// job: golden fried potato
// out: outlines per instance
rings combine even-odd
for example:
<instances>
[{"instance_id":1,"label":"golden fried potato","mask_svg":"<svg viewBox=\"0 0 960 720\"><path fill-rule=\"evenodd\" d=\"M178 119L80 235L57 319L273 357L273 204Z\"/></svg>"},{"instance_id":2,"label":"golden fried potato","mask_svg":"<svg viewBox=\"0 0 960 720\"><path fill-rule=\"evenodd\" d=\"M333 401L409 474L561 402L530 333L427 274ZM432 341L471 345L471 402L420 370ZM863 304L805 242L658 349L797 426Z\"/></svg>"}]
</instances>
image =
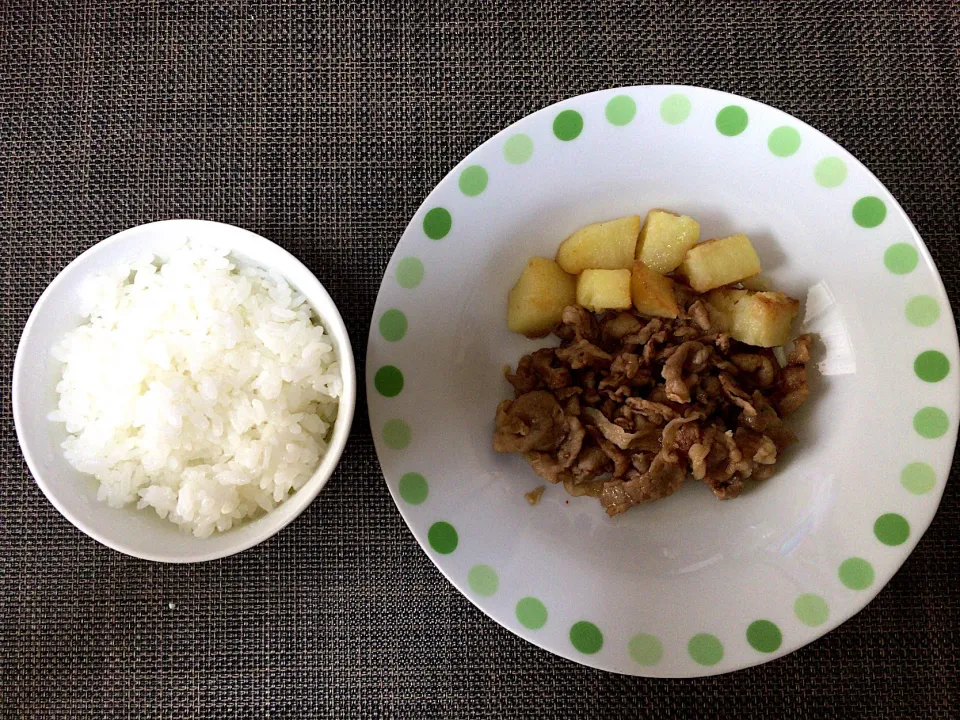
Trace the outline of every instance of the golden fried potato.
<instances>
[{"instance_id":1,"label":"golden fried potato","mask_svg":"<svg viewBox=\"0 0 960 720\"><path fill-rule=\"evenodd\" d=\"M507 305L507 325L510 330L532 338L543 337L549 334L554 326L560 322L564 308L576 302L577 278L568 274L554 261L547 258L535 257L530 259L514 287L509 291Z\"/></svg>"},{"instance_id":2,"label":"golden fried potato","mask_svg":"<svg viewBox=\"0 0 960 720\"><path fill-rule=\"evenodd\" d=\"M705 292L712 289L740 281L758 274L761 270L759 258L749 239L744 234L737 234L725 238L713 239L695 246L688 250L679 268L679 272L686 276L691 287L698 292Z\"/></svg>"},{"instance_id":3,"label":"golden fried potato","mask_svg":"<svg viewBox=\"0 0 960 720\"><path fill-rule=\"evenodd\" d=\"M799 301L779 292L755 292L743 289L727 288L719 288L708 292L707 300L714 312L713 317L720 320L724 331L735 339L750 345L765 347L782 346L790 340L791 325L799 309Z\"/></svg>"},{"instance_id":4,"label":"golden fried potato","mask_svg":"<svg viewBox=\"0 0 960 720\"><path fill-rule=\"evenodd\" d=\"M587 309L596 312L608 309L625 309L631 307L631 271L626 269L584 269L578 279L576 289L576 300L578 304Z\"/></svg>"},{"instance_id":5,"label":"golden fried potato","mask_svg":"<svg viewBox=\"0 0 960 720\"><path fill-rule=\"evenodd\" d=\"M556 262L568 273L577 274L587 269L628 269L632 267L638 237L640 230L640 217L635 215L589 225L578 230L561 243L556 255Z\"/></svg>"},{"instance_id":6,"label":"golden fried potato","mask_svg":"<svg viewBox=\"0 0 960 720\"><path fill-rule=\"evenodd\" d=\"M634 306L639 313L655 317L674 318L678 316L679 310L673 283L671 279L657 273L639 261L635 261L631 277L631 297Z\"/></svg>"},{"instance_id":7,"label":"golden fried potato","mask_svg":"<svg viewBox=\"0 0 960 720\"><path fill-rule=\"evenodd\" d=\"M696 244L699 239L700 226L698 222L689 216L682 216L663 209L653 209L648 212L641 230L636 250L636 259L641 261L650 269L662 275L675 270L681 263L688 250Z\"/></svg>"},{"instance_id":8,"label":"golden fried potato","mask_svg":"<svg viewBox=\"0 0 960 720\"><path fill-rule=\"evenodd\" d=\"M771 286L770 282L767 278L760 275L749 277L740 281L740 284L746 289L754 291L769 291Z\"/></svg>"}]
</instances>

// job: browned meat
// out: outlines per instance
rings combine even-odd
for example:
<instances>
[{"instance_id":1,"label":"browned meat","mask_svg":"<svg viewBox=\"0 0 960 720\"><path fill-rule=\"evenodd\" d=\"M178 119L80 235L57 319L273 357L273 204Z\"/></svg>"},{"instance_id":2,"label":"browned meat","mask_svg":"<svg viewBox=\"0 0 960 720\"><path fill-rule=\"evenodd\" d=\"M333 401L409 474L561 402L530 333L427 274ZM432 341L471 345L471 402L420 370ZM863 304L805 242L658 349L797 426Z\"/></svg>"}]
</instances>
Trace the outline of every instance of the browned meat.
<instances>
[{"instance_id":1,"label":"browned meat","mask_svg":"<svg viewBox=\"0 0 960 720\"><path fill-rule=\"evenodd\" d=\"M606 438L599 436L595 440L603 452L613 463L613 478L621 478L631 467L629 456Z\"/></svg>"},{"instance_id":2,"label":"browned meat","mask_svg":"<svg viewBox=\"0 0 960 720\"><path fill-rule=\"evenodd\" d=\"M686 341L672 349L663 367L662 373L665 383L667 397L675 402L690 403L690 386L696 381L684 376L685 369L689 372L697 372L703 368L709 357L709 348L698 341Z\"/></svg>"},{"instance_id":3,"label":"browned meat","mask_svg":"<svg viewBox=\"0 0 960 720\"><path fill-rule=\"evenodd\" d=\"M682 466L669 463L658 456L644 474L634 470L629 473L625 482L609 481L604 484L600 500L608 515L612 516L624 512L634 505L661 499L674 493L682 485L687 470Z\"/></svg>"},{"instance_id":4,"label":"browned meat","mask_svg":"<svg viewBox=\"0 0 960 720\"><path fill-rule=\"evenodd\" d=\"M564 340L586 340L592 342L598 338L598 324L594 315L583 307L573 305L565 308L562 314L561 325L556 334Z\"/></svg>"},{"instance_id":5,"label":"browned meat","mask_svg":"<svg viewBox=\"0 0 960 720\"><path fill-rule=\"evenodd\" d=\"M603 489L605 481L602 480L576 483L564 481L564 488L572 497L580 497L584 496L599 497Z\"/></svg>"},{"instance_id":6,"label":"browned meat","mask_svg":"<svg viewBox=\"0 0 960 720\"><path fill-rule=\"evenodd\" d=\"M743 479L738 475L734 474L730 476L722 478L707 478L707 483L717 498L723 500L733 499L739 496L743 489Z\"/></svg>"},{"instance_id":7,"label":"browned meat","mask_svg":"<svg viewBox=\"0 0 960 720\"><path fill-rule=\"evenodd\" d=\"M527 355L522 358L518 365L516 373L512 373L509 366L504 367L504 375L506 379L514 388L516 398L520 395L534 390L541 386L540 378L534 373L531 355Z\"/></svg>"},{"instance_id":8,"label":"browned meat","mask_svg":"<svg viewBox=\"0 0 960 720\"><path fill-rule=\"evenodd\" d=\"M634 314L630 312L618 312L607 315L600 323L601 334L605 342L621 340L627 336L637 333L642 329L644 324L642 320Z\"/></svg>"},{"instance_id":9,"label":"browned meat","mask_svg":"<svg viewBox=\"0 0 960 720\"><path fill-rule=\"evenodd\" d=\"M532 506L537 505L540 501L545 490L545 486L542 485L529 492L524 495L528 503Z\"/></svg>"},{"instance_id":10,"label":"browned meat","mask_svg":"<svg viewBox=\"0 0 960 720\"><path fill-rule=\"evenodd\" d=\"M524 454L525 459L528 461L536 474L552 483L556 483L573 478L571 474L565 471L560 462L554 455L544 452L531 451Z\"/></svg>"},{"instance_id":11,"label":"browned meat","mask_svg":"<svg viewBox=\"0 0 960 720\"><path fill-rule=\"evenodd\" d=\"M523 453L536 474L552 483L562 483L569 495L597 497L611 517L636 505L666 497L678 489L688 475L706 484L719 499L737 498L747 482L769 479L786 448L797 438L781 419L798 408L809 395L806 366L810 357L811 336L797 337L785 368L780 366L771 350L746 346L715 330L708 307L696 294L679 284L678 299L684 311L678 319L644 318L631 311L593 314L577 306L566 307L556 333L562 340L558 348L543 348L521 358L515 373L505 372L516 397L497 406L494 450Z\"/></svg>"},{"instance_id":12,"label":"browned meat","mask_svg":"<svg viewBox=\"0 0 960 720\"><path fill-rule=\"evenodd\" d=\"M577 459L577 463L571 471L576 481L583 481L594 477L605 472L609 464L609 460L607 456L599 446L593 445L583 449Z\"/></svg>"},{"instance_id":13,"label":"browned meat","mask_svg":"<svg viewBox=\"0 0 960 720\"><path fill-rule=\"evenodd\" d=\"M636 354L627 352L620 352L614 359L610 367L610 374L617 379L616 385L625 384L636 377L640 370L640 359Z\"/></svg>"},{"instance_id":14,"label":"browned meat","mask_svg":"<svg viewBox=\"0 0 960 720\"><path fill-rule=\"evenodd\" d=\"M626 406L651 423L658 425L662 425L671 420L678 417L678 413L672 408L664 403L654 402L648 399L636 397L630 397L625 402Z\"/></svg>"},{"instance_id":15,"label":"browned meat","mask_svg":"<svg viewBox=\"0 0 960 720\"><path fill-rule=\"evenodd\" d=\"M768 355L757 353L746 353L742 352L732 355L731 360L741 371L752 374L756 386L760 388L769 388L775 381L777 374L774 358Z\"/></svg>"},{"instance_id":16,"label":"browned meat","mask_svg":"<svg viewBox=\"0 0 960 720\"><path fill-rule=\"evenodd\" d=\"M784 368L778 380L778 389L777 410L780 416L786 416L797 410L805 401L809 393L807 382L806 366L800 364L792 364Z\"/></svg>"},{"instance_id":17,"label":"browned meat","mask_svg":"<svg viewBox=\"0 0 960 720\"><path fill-rule=\"evenodd\" d=\"M565 417L557 401L548 391L534 391L525 394L512 401L504 401L497 407L496 420L497 428L493 438L494 451L501 452L555 451L565 435Z\"/></svg>"},{"instance_id":18,"label":"browned meat","mask_svg":"<svg viewBox=\"0 0 960 720\"><path fill-rule=\"evenodd\" d=\"M576 416L580 416L580 405L579 396L583 393L583 389L579 387L565 387L554 391L554 396L561 405L566 415Z\"/></svg>"},{"instance_id":19,"label":"browned meat","mask_svg":"<svg viewBox=\"0 0 960 720\"><path fill-rule=\"evenodd\" d=\"M628 449L634 441L648 435L649 431L642 431L634 433L629 433L620 426L607 419L600 410L593 408L586 408L582 410L589 423L599 431L603 438L622 450Z\"/></svg>"},{"instance_id":20,"label":"browned meat","mask_svg":"<svg viewBox=\"0 0 960 720\"><path fill-rule=\"evenodd\" d=\"M788 365L804 365L810 361L810 347L813 340L813 336L809 334L804 334L794 339L794 347L788 356Z\"/></svg>"},{"instance_id":21,"label":"browned meat","mask_svg":"<svg viewBox=\"0 0 960 720\"><path fill-rule=\"evenodd\" d=\"M578 370L587 367L604 367L609 366L613 357L586 339L574 341L571 345L559 347L555 352L557 357L562 361L569 364L571 369Z\"/></svg>"},{"instance_id":22,"label":"browned meat","mask_svg":"<svg viewBox=\"0 0 960 720\"><path fill-rule=\"evenodd\" d=\"M711 330L711 321L708 309L705 303L702 300L698 299L689 306L688 313L701 330L707 332Z\"/></svg>"},{"instance_id":23,"label":"browned meat","mask_svg":"<svg viewBox=\"0 0 960 720\"><path fill-rule=\"evenodd\" d=\"M519 363L516 374L505 373L506 379L514 386L516 396L544 387L551 390L555 390L569 386L572 378L570 369L562 364L557 358L553 348L543 348L523 357Z\"/></svg>"},{"instance_id":24,"label":"browned meat","mask_svg":"<svg viewBox=\"0 0 960 720\"><path fill-rule=\"evenodd\" d=\"M720 372L719 378L723 392L734 404L740 407L745 415L750 416L756 416L757 411L750 402L750 396L740 387L729 373L725 372Z\"/></svg>"},{"instance_id":25,"label":"browned meat","mask_svg":"<svg viewBox=\"0 0 960 720\"><path fill-rule=\"evenodd\" d=\"M575 461L581 450L583 441L586 435L583 426L577 417L570 415L565 418L565 436L556 453L557 458L564 469L569 468Z\"/></svg>"}]
</instances>

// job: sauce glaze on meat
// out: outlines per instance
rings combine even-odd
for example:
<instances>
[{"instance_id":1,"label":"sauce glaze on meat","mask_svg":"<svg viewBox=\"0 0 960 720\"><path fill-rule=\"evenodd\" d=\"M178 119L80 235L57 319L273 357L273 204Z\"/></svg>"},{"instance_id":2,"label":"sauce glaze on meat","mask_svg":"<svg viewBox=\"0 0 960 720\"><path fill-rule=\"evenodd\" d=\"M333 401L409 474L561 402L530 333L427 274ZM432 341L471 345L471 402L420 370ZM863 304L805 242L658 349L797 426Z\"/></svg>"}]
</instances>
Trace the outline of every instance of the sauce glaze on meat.
<instances>
[{"instance_id":1,"label":"sauce glaze on meat","mask_svg":"<svg viewBox=\"0 0 960 720\"><path fill-rule=\"evenodd\" d=\"M504 370L516 397L497 406L493 447L497 452L522 453L537 474L553 483L561 483L572 496L596 496L611 517L633 506L665 497L676 491L689 476L706 483L720 500L738 497L746 480L768 480L783 450L797 438L781 420L801 406L808 394L806 369L811 336L799 336L782 367L771 349L743 345L715 329L705 302L691 295L680 318L670 320L643 317L630 310L594 314L578 306L567 307L555 334L562 340L559 347L541 349L522 357L515 372Z\"/></svg>"}]
</instances>

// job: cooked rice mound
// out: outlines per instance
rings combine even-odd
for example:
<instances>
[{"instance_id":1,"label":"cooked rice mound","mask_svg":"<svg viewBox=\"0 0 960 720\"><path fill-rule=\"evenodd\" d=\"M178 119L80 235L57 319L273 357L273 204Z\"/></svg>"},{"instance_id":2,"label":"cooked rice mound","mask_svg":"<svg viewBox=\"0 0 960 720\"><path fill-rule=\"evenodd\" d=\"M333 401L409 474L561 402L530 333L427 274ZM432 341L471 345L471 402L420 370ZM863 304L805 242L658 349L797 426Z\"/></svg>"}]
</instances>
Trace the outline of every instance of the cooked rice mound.
<instances>
[{"instance_id":1,"label":"cooked rice mound","mask_svg":"<svg viewBox=\"0 0 960 720\"><path fill-rule=\"evenodd\" d=\"M275 508L312 477L327 449L327 441L336 418L342 382L333 343L304 297L280 276L235 262L225 251L184 244L161 264L151 254L90 279L81 293L84 324L68 333L53 353L63 364L58 407L49 417L64 424L68 435L62 446L67 461L78 470L99 480L98 498L116 507L133 504L148 509L202 538Z\"/></svg>"}]
</instances>

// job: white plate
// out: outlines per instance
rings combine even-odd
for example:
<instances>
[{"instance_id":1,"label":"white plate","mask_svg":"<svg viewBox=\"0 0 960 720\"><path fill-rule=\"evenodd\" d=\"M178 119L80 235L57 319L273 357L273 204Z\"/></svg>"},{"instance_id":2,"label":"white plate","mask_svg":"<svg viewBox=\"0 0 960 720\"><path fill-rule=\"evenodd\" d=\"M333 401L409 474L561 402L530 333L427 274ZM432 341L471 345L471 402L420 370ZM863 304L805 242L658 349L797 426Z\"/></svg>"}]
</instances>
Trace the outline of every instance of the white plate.
<instances>
[{"instance_id":1,"label":"white plate","mask_svg":"<svg viewBox=\"0 0 960 720\"><path fill-rule=\"evenodd\" d=\"M863 608L904 562L935 514L955 448L958 414L958 337L945 291L925 246L897 202L870 172L834 142L790 115L744 98L693 87L648 86L608 90L570 99L523 119L476 149L438 185L412 219L387 269L375 308L367 358L367 392L371 423L383 472L398 507L423 549L458 589L499 624L553 653L602 669L637 675L678 677L722 673L777 658L819 637ZM702 484L690 481L674 496L609 519L594 498L569 498L560 487L549 487L540 505L530 508L522 495L542 483L520 457L497 455L490 449L495 405L512 394L501 370L541 344L507 332L504 298L530 255L553 256L560 241L581 225L654 208L667 207L699 219L704 238L744 232L754 241L773 286L805 301L802 330L818 333L825 346L807 405L790 420L800 437L775 476L731 502L719 502Z\"/></svg>"}]
</instances>

